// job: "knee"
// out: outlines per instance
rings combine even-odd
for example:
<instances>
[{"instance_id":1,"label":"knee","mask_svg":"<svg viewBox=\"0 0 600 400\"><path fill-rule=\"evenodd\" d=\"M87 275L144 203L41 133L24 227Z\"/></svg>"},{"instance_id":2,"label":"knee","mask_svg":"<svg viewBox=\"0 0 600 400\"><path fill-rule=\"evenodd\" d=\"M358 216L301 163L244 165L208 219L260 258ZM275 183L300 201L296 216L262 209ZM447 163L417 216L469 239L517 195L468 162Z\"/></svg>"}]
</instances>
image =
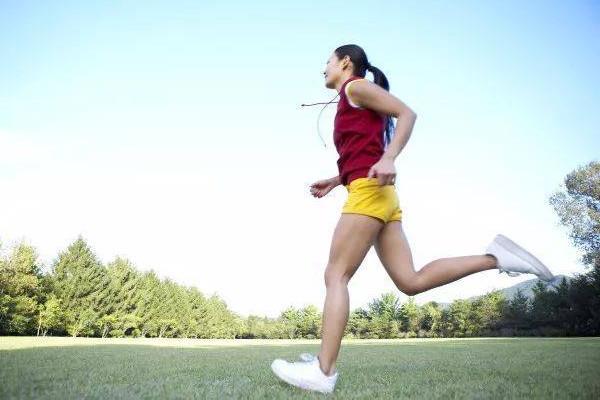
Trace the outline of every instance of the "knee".
<instances>
[{"instance_id":1,"label":"knee","mask_svg":"<svg viewBox=\"0 0 600 400\"><path fill-rule=\"evenodd\" d=\"M335 265L329 264L325 270L324 276L324 280L326 287L329 287L341 285L347 285L351 277L351 274L347 272L346 273L347 269Z\"/></svg>"},{"instance_id":2,"label":"knee","mask_svg":"<svg viewBox=\"0 0 600 400\"><path fill-rule=\"evenodd\" d=\"M402 292L408 296L413 296L418 294L422 292L423 291L417 279L414 279L414 280L399 282L396 283L397 288Z\"/></svg>"},{"instance_id":3,"label":"knee","mask_svg":"<svg viewBox=\"0 0 600 400\"><path fill-rule=\"evenodd\" d=\"M413 296L418 294L422 292L421 291L417 286L412 285L408 285L403 288L405 289L400 289L402 292L408 296Z\"/></svg>"}]
</instances>

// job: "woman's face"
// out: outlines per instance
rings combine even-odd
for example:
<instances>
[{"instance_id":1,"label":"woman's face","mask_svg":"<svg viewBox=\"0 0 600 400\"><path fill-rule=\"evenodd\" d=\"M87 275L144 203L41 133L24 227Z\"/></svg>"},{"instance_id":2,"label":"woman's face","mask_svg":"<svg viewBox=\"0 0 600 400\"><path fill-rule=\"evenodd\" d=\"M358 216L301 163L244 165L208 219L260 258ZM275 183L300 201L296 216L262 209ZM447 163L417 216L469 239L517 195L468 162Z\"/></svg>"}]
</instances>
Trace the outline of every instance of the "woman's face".
<instances>
[{"instance_id":1,"label":"woman's face","mask_svg":"<svg viewBox=\"0 0 600 400\"><path fill-rule=\"evenodd\" d=\"M342 78L343 80L344 72L349 66L349 57L345 57L344 59L340 60L337 56L335 52L333 52L326 63L326 67L324 72L325 82L325 86L330 89L334 89L336 87L336 83Z\"/></svg>"}]
</instances>

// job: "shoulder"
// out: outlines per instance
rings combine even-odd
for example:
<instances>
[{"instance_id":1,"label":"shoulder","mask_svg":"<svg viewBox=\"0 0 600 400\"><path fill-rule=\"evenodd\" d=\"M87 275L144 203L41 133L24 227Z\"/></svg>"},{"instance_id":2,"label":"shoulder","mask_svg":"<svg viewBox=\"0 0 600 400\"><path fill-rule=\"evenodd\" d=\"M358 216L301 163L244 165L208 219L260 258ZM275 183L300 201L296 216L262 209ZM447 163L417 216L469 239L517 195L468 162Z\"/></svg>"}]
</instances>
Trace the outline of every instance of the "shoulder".
<instances>
[{"instance_id":1,"label":"shoulder","mask_svg":"<svg viewBox=\"0 0 600 400\"><path fill-rule=\"evenodd\" d=\"M345 89L345 93L347 97L349 102L355 107L364 108L359 106L365 98L374 95L372 94L384 90L377 85L365 78L359 78L351 81L347 83Z\"/></svg>"},{"instance_id":2,"label":"shoulder","mask_svg":"<svg viewBox=\"0 0 600 400\"><path fill-rule=\"evenodd\" d=\"M364 86L371 83L365 78L361 78L352 80L345 85L344 91L348 101L353 107L358 108L363 108L358 105L356 101L352 101L356 96L356 92L362 90Z\"/></svg>"}]
</instances>

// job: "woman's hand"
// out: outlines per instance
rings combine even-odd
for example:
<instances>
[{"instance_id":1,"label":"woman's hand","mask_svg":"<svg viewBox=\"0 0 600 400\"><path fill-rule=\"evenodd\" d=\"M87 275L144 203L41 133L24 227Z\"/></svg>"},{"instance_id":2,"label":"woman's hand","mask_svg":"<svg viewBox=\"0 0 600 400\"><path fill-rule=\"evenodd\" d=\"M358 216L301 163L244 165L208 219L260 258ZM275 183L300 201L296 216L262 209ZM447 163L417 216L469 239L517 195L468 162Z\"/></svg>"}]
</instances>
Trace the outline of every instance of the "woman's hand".
<instances>
[{"instance_id":1,"label":"woman's hand","mask_svg":"<svg viewBox=\"0 0 600 400\"><path fill-rule=\"evenodd\" d=\"M310 191L313 196L317 198L320 198L324 196L328 193L339 184L339 177L321 180L320 180L310 185Z\"/></svg>"},{"instance_id":2,"label":"woman's hand","mask_svg":"<svg viewBox=\"0 0 600 400\"><path fill-rule=\"evenodd\" d=\"M368 176L370 178L374 177L378 178L379 184L382 185L394 185L395 183L396 172L393 159L384 155L378 162L373 165L369 171Z\"/></svg>"}]
</instances>

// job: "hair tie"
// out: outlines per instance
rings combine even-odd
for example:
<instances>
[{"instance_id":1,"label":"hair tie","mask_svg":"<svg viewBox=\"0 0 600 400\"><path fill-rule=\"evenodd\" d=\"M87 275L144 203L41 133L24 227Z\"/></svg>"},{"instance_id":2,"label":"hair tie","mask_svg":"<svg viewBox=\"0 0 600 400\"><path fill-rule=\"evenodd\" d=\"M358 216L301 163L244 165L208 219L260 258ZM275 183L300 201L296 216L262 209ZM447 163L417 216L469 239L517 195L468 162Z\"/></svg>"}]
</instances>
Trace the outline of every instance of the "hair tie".
<instances>
[{"instance_id":1,"label":"hair tie","mask_svg":"<svg viewBox=\"0 0 600 400\"><path fill-rule=\"evenodd\" d=\"M372 70L373 66L369 63L366 64L366 69L368 70Z\"/></svg>"}]
</instances>

